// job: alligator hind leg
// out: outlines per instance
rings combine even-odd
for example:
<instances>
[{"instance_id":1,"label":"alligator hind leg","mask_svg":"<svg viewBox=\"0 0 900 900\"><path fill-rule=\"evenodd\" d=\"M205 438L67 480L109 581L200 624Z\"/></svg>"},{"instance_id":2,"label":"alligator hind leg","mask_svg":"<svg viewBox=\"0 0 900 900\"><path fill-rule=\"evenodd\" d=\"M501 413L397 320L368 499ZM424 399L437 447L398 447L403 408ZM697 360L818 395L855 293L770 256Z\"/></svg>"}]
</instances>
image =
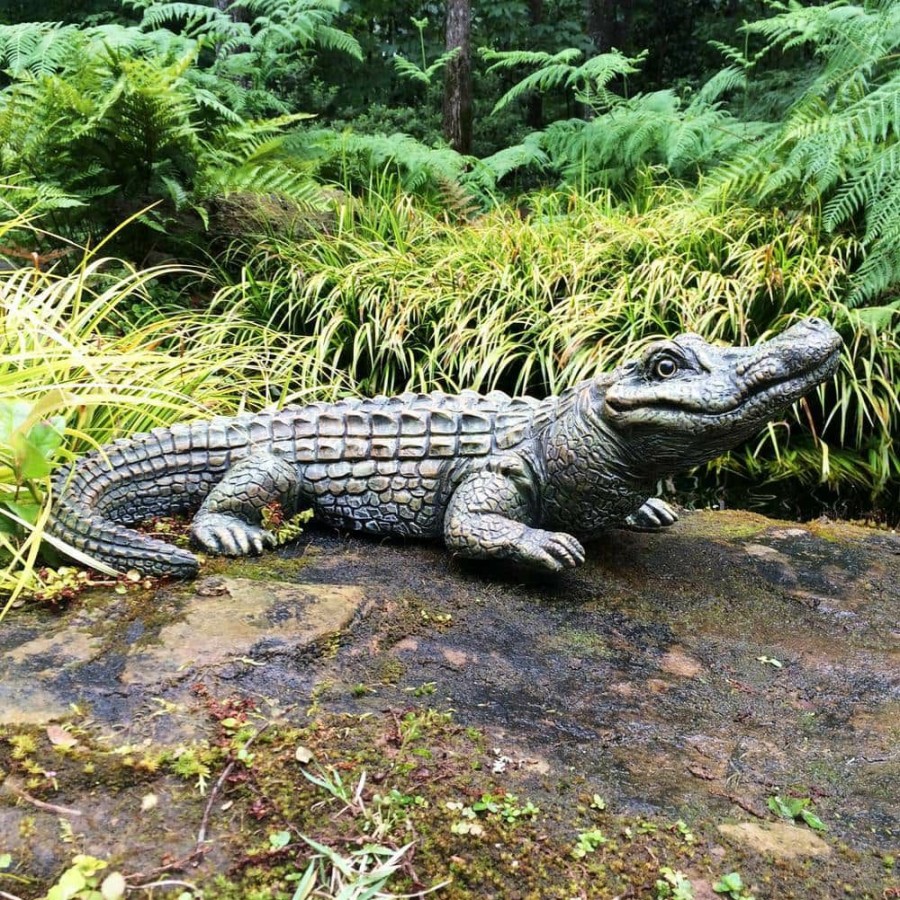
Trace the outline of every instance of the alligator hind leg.
<instances>
[{"instance_id":1,"label":"alligator hind leg","mask_svg":"<svg viewBox=\"0 0 900 900\"><path fill-rule=\"evenodd\" d=\"M554 572L580 565L584 560L584 549L574 537L564 532L553 532L531 527L526 522L534 518L533 492L524 484L521 470L511 474L505 466L499 471L484 470L468 476L453 493L447 508L444 521L444 537L448 549L463 557L482 559L504 559Z\"/></svg>"},{"instance_id":2,"label":"alligator hind leg","mask_svg":"<svg viewBox=\"0 0 900 900\"><path fill-rule=\"evenodd\" d=\"M673 525L679 518L678 514L672 506L658 498L649 498L638 510L627 517L624 524L628 529L638 531L656 531Z\"/></svg>"},{"instance_id":3,"label":"alligator hind leg","mask_svg":"<svg viewBox=\"0 0 900 900\"><path fill-rule=\"evenodd\" d=\"M207 496L193 520L191 532L192 540L208 552L225 555L236 556L261 553L265 547L275 547L275 536L261 526L263 509L276 501L290 514L296 508L300 485L299 472L296 466L266 451L248 457L233 466Z\"/></svg>"}]
</instances>

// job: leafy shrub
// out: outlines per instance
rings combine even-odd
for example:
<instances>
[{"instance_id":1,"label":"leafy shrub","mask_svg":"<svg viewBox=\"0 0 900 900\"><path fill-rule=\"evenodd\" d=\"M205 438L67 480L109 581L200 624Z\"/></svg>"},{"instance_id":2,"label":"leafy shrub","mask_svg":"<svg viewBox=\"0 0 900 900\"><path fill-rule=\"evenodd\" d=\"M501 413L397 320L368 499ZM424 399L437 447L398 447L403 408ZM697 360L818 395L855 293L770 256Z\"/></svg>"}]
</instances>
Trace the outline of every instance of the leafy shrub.
<instances>
[{"instance_id":1,"label":"leafy shrub","mask_svg":"<svg viewBox=\"0 0 900 900\"><path fill-rule=\"evenodd\" d=\"M281 194L307 207L322 200L309 166L285 146L285 130L309 115L297 112L257 122L246 115L266 103L252 101L253 87L243 84L241 64L260 66L271 56L317 42L354 52L353 40L329 25L333 4L314 0L301 4L278 3L253 29L213 7L184 3L135 2L144 9L146 31L134 26L109 25L80 28L42 22L0 27L0 64L8 70L10 82L0 93L0 177L20 190L9 199L17 208L47 212L53 227L83 240L105 234L130 214L160 200L165 207L142 218L144 224L199 230L206 222L205 200L234 191ZM208 64L204 41L218 42L213 66ZM194 221L170 222L171 213L194 213ZM161 26L181 21L185 32L177 35ZM271 67L257 69L273 75Z\"/></svg>"},{"instance_id":2,"label":"leafy shrub","mask_svg":"<svg viewBox=\"0 0 900 900\"><path fill-rule=\"evenodd\" d=\"M740 121L721 106L722 96L745 85L745 73L733 65L715 75L686 103L671 89L625 98L610 86L638 70L646 54L631 58L617 51L600 54L578 64L582 52L572 48L556 53L513 51L507 52L481 51L493 64L489 71L532 66L536 69L506 92L495 105L495 113L531 93L565 88L588 111L586 116L560 120L483 160L484 168L499 180L517 168L534 167L552 173L566 184L586 190L600 186L628 190L649 166L661 174L679 177L695 175L727 156L759 126Z\"/></svg>"},{"instance_id":3,"label":"leafy shrub","mask_svg":"<svg viewBox=\"0 0 900 900\"><path fill-rule=\"evenodd\" d=\"M805 48L812 53L812 77L801 80L801 88L783 121L779 121L763 140L736 154L712 179L710 194L726 192L760 203L802 204L812 208L823 207L823 224L828 231L845 228L861 234L865 257L855 274L848 302L852 306L870 302L900 285L900 255L896 250L900 235L900 78L900 1L880 0L859 5L842 2L808 6L773 4L779 14L744 27L746 32L766 40L765 50Z\"/></svg>"}]
</instances>

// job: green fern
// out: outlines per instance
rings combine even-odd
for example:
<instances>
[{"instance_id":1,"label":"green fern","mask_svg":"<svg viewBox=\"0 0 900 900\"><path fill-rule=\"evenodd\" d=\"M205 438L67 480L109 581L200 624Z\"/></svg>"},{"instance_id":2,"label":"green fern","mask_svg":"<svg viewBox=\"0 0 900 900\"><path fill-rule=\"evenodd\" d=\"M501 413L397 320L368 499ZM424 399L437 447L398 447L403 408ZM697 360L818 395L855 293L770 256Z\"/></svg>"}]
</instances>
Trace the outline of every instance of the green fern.
<instances>
[{"instance_id":1,"label":"green fern","mask_svg":"<svg viewBox=\"0 0 900 900\"><path fill-rule=\"evenodd\" d=\"M169 203L143 218L144 223L159 230L170 213L191 209L206 222L205 203L218 195L236 191L284 195L307 206L321 203L321 192L313 182L309 166L303 166L289 150L285 135L305 114L252 122L239 115L220 94L224 81L196 68L200 44L171 34L171 41L154 34L153 40L137 29L120 29L119 38L107 46L99 39L110 30L64 28L53 46L67 46L51 74L36 73L28 54L38 53L42 38L27 46L20 40L2 46L18 48L19 74L0 95L0 178L16 187L14 208L42 211L52 216L52 227L83 239L112 227L117 220L161 198ZM253 91L235 86L240 99ZM102 199L116 194L115 206ZM161 47L163 54L150 52L149 47ZM0 29L0 40L9 37Z\"/></svg>"},{"instance_id":2,"label":"green fern","mask_svg":"<svg viewBox=\"0 0 900 900\"><path fill-rule=\"evenodd\" d=\"M900 0L879 0L859 6L840 1L823 6L775 5L778 15L744 27L748 34L764 37L767 51L811 47L817 61L812 79L799 92L784 121L771 128L765 139L736 156L718 170L710 180L708 195L717 197L726 192L773 203L801 203L823 208L823 224L827 229L852 228L861 232L865 257L854 278L848 301L853 305L875 301L879 295L900 285L900 263L896 249L900 223L900 151L897 144L900 133Z\"/></svg>"},{"instance_id":3,"label":"green fern","mask_svg":"<svg viewBox=\"0 0 900 900\"><path fill-rule=\"evenodd\" d=\"M393 57L392 61L398 74L408 80L425 85L431 84L436 74L445 66L459 55L459 48L455 48L440 55L429 65L422 67L407 59L399 54Z\"/></svg>"},{"instance_id":4,"label":"green fern","mask_svg":"<svg viewBox=\"0 0 900 900\"><path fill-rule=\"evenodd\" d=\"M195 196L200 199L224 196L234 192L283 195L301 206L313 208L323 206L323 191L313 180L310 169L294 154L289 151L284 129L311 116L302 113L258 122L246 122L223 129L205 144L199 160L202 173L195 184Z\"/></svg>"},{"instance_id":5,"label":"green fern","mask_svg":"<svg viewBox=\"0 0 900 900\"><path fill-rule=\"evenodd\" d=\"M581 52L571 49L554 55L534 52L484 53L494 64L491 69L530 64L540 67L508 91L495 106L495 112L529 92L564 87L594 112L589 119L572 119L554 122L542 132L531 134L524 142L483 160L483 164L498 180L519 167L555 171L563 181L587 189L598 186L627 188L651 169L662 174L688 178L731 153L736 145L756 134L757 125L741 123L720 105L723 95L746 86L746 73L733 66L715 74L687 105L673 90L659 91L626 99L609 89L610 82L635 72L644 55L629 58L617 52L601 54L575 66Z\"/></svg>"},{"instance_id":6,"label":"green fern","mask_svg":"<svg viewBox=\"0 0 900 900\"><path fill-rule=\"evenodd\" d=\"M448 147L431 147L406 134L357 134L350 132L338 133L322 130L311 137L322 155L321 165L327 167L329 161L335 161L340 167L339 180L345 183L366 184L385 176L392 178L409 192L439 196L446 182L471 184L473 191L477 193L477 181L465 178L467 170L477 165L477 161Z\"/></svg>"}]
</instances>

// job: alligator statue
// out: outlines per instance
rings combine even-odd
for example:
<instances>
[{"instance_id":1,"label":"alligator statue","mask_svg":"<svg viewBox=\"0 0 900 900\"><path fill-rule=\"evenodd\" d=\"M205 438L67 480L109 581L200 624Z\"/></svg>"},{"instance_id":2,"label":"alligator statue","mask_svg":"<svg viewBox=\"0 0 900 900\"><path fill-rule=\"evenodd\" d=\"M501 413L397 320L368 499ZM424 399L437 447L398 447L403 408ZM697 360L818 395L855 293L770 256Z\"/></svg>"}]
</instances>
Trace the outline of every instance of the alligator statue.
<instances>
[{"instance_id":1,"label":"alligator statue","mask_svg":"<svg viewBox=\"0 0 900 900\"><path fill-rule=\"evenodd\" d=\"M314 404L166 427L118 441L59 472L54 482L55 506L47 528L52 536L117 570L135 569L146 574L192 577L199 571L196 555L127 528L150 517L197 511L192 523L192 542L207 552L234 556L259 553L276 542L262 524L264 508L276 502L288 514L309 506L318 521L363 532L443 539L449 550L462 557L507 560L552 572L576 566L585 560L581 542L617 525L650 530L669 526L678 518L672 507L652 495L660 477L709 461L757 432L770 419L836 372L841 339L824 321L809 318L768 341L747 348L714 347L692 333L650 344L640 358L543 400L500 393L415 394Z\"/></svg>"}]
</instances>

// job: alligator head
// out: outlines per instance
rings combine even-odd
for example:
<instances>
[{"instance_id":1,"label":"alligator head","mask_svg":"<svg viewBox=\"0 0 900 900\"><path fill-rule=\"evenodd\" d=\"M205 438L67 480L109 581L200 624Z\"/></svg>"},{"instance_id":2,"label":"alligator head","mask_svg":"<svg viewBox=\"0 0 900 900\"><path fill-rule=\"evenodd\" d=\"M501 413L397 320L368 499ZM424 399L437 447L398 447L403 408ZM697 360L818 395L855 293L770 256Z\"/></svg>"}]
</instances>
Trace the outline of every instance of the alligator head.
<instances>
[{"instance_id":1,"label":"alligator head","mask_svg":"<svg viewBox=\"0 0 900 900\"><path fill-rule=\"evenodd\" d=\"M809 317L771 340L749 347L716 347L692 333L649 345L640 359L619 367L607 385L603 398L602 419L617 434L633 468L650 475L675 471L710 460L748 438L795 401L835 373L839 361L841 338L828 324L819 319Z\"/></svg>"}]
</instances>

